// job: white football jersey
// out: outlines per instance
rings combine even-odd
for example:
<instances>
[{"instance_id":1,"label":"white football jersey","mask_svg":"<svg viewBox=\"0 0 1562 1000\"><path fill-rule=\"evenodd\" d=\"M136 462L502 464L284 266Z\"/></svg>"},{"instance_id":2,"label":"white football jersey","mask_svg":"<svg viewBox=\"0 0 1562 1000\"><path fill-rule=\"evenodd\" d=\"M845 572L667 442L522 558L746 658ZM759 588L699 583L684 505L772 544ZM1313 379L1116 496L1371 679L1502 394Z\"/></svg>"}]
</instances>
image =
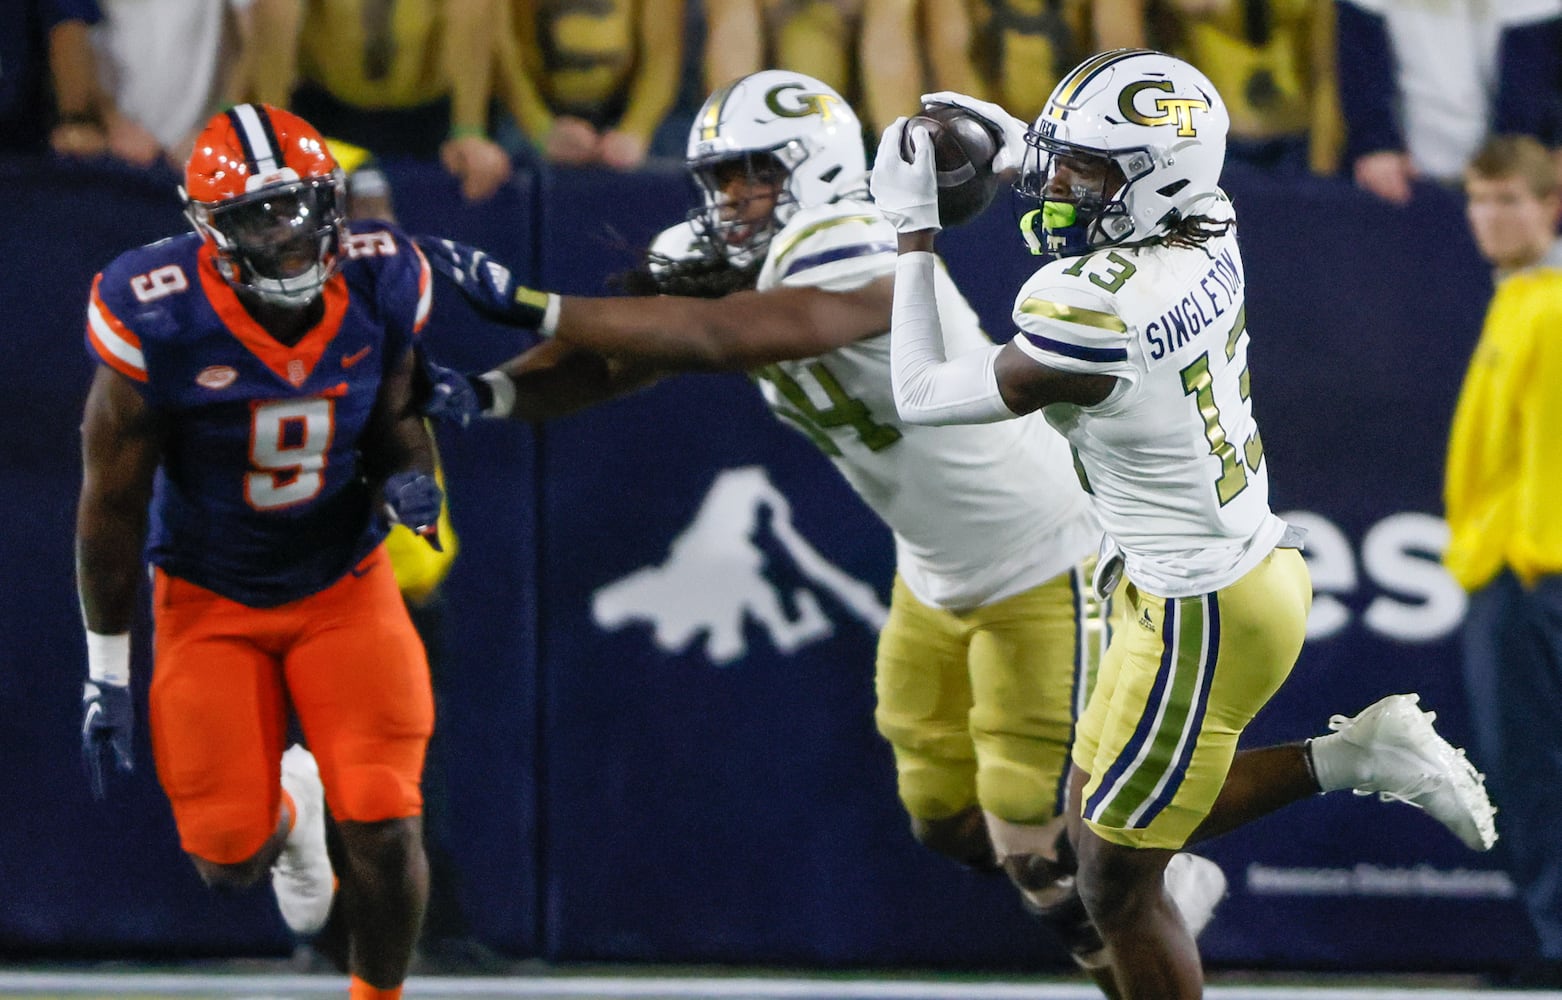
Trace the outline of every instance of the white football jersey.
<instances>
[{"instance_id":1,"label":"white football jersey","mask_svg":"<svg viewBox=\"0 0 1562 1000\"><path fill-rule=\"evenodd\" d=\"M1043 365L1070 372L1116 375L1119 384L1105 401L1089 408L1057 403L1043 410L1047 420L1068 438L1106 534L1123 549L1129 578L1152 594L1183 598L1216 590L1243 576L1278 543L1286 525L1271 512L1268 497L1268 469L1250 401L1244 272L1234 229L1199 249L1154 246L1108 249L1048 263L1023 286L1015 303L1016 345Z\"/></svg>"},{"instance_id":2,"label":"white football jersey","mask_svg":"<svg viewBox=\"0 0 1562 1000\"><path fill-rule=\"evenodd\" d=\"M891 387L890 338L887 332L810 359L777 363L752 373L773 413L814 441L894 534L898 572L912 593L925 604L958 611L985 605L1039 585L1094 552L1101 534L1074 472L1066 442L1039 417L993 425L932 427L904 424L898 416ZM895 272L896 232L871 202L847 200L798 212L773 238L756 287L809 286L838 291L854 289ZM935 291L950 351L991 347L975 313L940 266ZM664 232L652 249L670 256L684 256L693 242L687 224Z\"/></svg>"}]
</instances>

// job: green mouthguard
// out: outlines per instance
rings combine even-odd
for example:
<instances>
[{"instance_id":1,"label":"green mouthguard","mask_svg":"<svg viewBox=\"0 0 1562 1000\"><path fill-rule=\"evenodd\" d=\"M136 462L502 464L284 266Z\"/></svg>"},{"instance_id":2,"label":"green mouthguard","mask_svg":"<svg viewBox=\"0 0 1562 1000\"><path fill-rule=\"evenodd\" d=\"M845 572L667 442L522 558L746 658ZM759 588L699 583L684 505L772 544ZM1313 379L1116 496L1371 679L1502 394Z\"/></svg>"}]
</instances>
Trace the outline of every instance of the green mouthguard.
<instances>
[{"instance_id":1,"label":"green mouthguard","mask_svg":"<svg viewBox=\"0 0 1562 1000\"><path fill-rule=\"evenodd\" d=\"M1051 230L1065 228L1075 224L1077 216L1075 205L1067 203L1045 202L1041 210L1044 225L1046 229Z\"/></svg>"}]
</instances>

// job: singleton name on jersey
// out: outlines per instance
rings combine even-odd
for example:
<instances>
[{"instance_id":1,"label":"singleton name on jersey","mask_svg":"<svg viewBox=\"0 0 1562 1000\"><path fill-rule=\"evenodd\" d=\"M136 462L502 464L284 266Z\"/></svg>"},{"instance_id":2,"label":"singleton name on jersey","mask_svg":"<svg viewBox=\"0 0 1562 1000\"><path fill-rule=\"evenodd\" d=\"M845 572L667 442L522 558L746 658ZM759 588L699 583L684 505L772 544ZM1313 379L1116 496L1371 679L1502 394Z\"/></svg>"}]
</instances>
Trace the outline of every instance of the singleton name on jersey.
<instances>
[{"instance_id":1,"label":"singleton name on jersey","mask_svg":"<svg viewBox=\"0 0 1562 1000\"><path fill-rule=\"evenodd\" d=\"M1228 248L1215 257L1207 274L1181 296L1176 306L1146 326L1145 335L1151 345L1150 356L1156 360L1192 341L1196 334L1226 312L1225 307L1241 301L1243 282L1242 275ZM1213 312L1213 317L1205 309L1205 300Z\"/></svg>"}]
</instances>

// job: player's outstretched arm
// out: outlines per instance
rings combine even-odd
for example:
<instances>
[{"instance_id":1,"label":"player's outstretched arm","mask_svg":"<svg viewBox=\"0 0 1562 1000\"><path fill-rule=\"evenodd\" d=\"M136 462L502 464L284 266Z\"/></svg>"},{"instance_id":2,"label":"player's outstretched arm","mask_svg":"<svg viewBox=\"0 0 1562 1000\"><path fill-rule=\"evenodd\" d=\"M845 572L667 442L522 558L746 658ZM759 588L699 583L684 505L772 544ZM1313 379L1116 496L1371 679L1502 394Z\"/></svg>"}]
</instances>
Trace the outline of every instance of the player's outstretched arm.
<instances>
[{"instance_id":1,"label":"player's outstretched arm","mask_svg":"<svg viewBox=\"0 0 1562 1000\"><path fill-rule=\"evenodd\" d=\"M497 369L510 379L515 391L515 404L508 415L516 419L534 422L569 414L640 389L656 381L663 374L652 366L619 359L610 359L595 352L560 341L550 340L541 342Z\"/></svg>"},{"instance_id":2,"label":"player's outstretched arm","mask_svg":"<svg viewBox=\"0 0 1562 1000\"><path fill-rule=\"evenodd\" d=\"M778 361L810 357L888 330L893 281L885 277L853 290L836 292L800 286L737 293L717 300L664 296L620 298L575 297L537 291L517 284L511 270L482 251L447 240L419 237L415 239L435 271L450 280L476 310L492 319L528 329L611 358L648 364L667 371L728 371L749 369Z\"/></svg>"},{"instance_id":3,"label":"player's outstretched arm","mask_svg":"<svg viewBox=\"0 0 1562 1000\"><path fill-rule=\"evenodd\" d=\"M759 291L741 291L716 300L666 296L642 298L563 298L556 335L559 340L611 356L652 364L669 371L744 371L780 361L809 358L888 331L893 297L893 278L883 277L849 292L786 286Z\"/></svg>"},{"instance_id":4,"label":"player's outstretched arm","mask_svg":"<svg viewBox=\"0 0 1562 1000\"><path fill-rule=\"evenodd\" d=\"M101 364L95 374L86 405L83 424L83 479L78 508L75 547L78 592L87 633L88 675L83 694L82 752L94 796L104 798L110 765L128 774L133 768L132 740L133 712L129 691L130 626L142 571L142 554L155 472L161 457L161 428L153 412L128 378Z\"/></svg>"},{"instance_id":5,"label":"player's outstretched arm","mask_svg":"<svg viewBox=\"0 0 1562 1000\"><path fill-rule=\"evenodd\" d=\"M545 340L493 370L473 375L440 365L420 347L419 358L424 385L417 394L421 410L427 417L463 428L479 417L510 418L533 423L565 415L652 384L661 374L652 367L616 360L555 340Z\"/></svg>"}]
</instances>

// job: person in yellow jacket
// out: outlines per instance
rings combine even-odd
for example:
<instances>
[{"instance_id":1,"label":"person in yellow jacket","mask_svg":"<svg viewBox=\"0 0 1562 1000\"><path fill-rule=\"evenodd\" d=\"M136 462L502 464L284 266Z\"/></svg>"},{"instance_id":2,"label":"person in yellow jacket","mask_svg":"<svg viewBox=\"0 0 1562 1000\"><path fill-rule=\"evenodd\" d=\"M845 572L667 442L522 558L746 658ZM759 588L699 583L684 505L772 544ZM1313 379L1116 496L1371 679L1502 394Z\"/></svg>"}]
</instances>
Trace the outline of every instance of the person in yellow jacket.
<instances>
[{"instance_id":1,"label":"person in yellow jacket","mask_svg":"<svg viewBox=\"0 0 1562 1000\"><path fill-rule=\"evenodd\" d=\"M1457 402L1447 456L1444 498L1450 538L1443 563L1470 596L1462 637L1465 680L1476 733L1475 745L1499 805L1510 873L1518 886L1540 945L1537 957L1514 976L1521 985L1562 986L1562 839L1556 832L1555 790L1562 786L1562 519L1556 508L1562 493L1562 251L1556 233L1562 198L1551 154L1528 136L1499 136L1487 142L1466 170L1467 218L1479 249L1496 270L1496 290Z\"/></svg>"}]
</instances>

